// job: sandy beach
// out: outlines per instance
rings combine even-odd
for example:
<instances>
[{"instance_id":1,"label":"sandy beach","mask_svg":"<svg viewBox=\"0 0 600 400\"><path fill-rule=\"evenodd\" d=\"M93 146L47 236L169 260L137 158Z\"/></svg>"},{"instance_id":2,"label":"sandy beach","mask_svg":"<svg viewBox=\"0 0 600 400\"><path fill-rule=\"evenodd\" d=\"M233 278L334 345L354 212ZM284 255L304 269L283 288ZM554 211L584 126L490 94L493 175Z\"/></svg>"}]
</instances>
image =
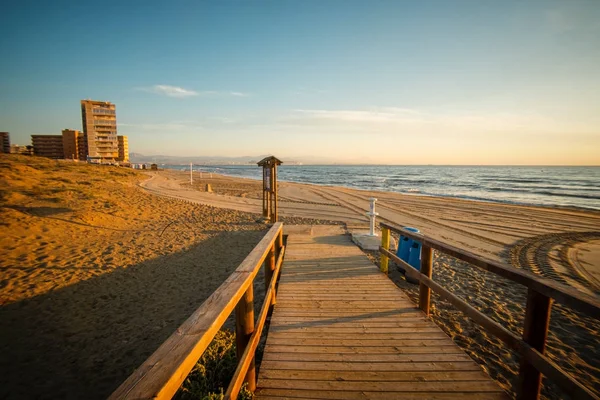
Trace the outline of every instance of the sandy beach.
<instances>
[{"instance_id":1,"label":"sandy beach","mask_svg":"<svg viewBox=\"0 0 600 400\"><path fill-rule=\"evenodd\" d=\"M186 173L172 171L142 172L116 167L104 167L35 158L1 156L0 258L1 290L0 302L2 367L0 396L8 398L105 398L199 306L237 266L260 239L267 226L257 222L261 209L260 182L223 176L196 176L192 186ZM349 231L366 230L369 198L375 196L382 221L419 228L424 234L491 259L508 262L592 294L600 293L598 266L600 213L571 209L532 207L377 192L282 182L280 186L280 214L286 224L344 223ZM483 312L516 332L521 333L526 294L523 288L443 255L435 258L434 278ZM548 355L600 394L600 323L557 305L553 310ZM434 320L506 389L518 370L518 358L499 342L434 295ZM407 283L393 267L391 277L414 298L417 288ZM543 392L550 398L556 398L551 385Z\"/></svg>"}]
</instances>

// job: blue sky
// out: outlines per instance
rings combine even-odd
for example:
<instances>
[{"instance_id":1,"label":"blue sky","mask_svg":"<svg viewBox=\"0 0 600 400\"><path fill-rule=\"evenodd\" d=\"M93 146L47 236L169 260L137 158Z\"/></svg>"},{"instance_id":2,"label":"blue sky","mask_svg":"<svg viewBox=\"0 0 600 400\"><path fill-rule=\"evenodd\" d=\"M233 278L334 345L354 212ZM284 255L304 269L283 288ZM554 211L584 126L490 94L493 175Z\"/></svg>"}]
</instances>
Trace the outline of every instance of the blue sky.
<instances>
[{"instance_id":1,"label":"blue sky","mask_svg":"<svg viewBox=\"0 0 600 400\"><path fill-rule=\"evenodd\" d=\"M133 1L97 2L13 2L3 5L0 15L0 131L10 131L12 143L29 144L30 134L59 134L62 128L81 129L80 100L88 98L116 103L119 134L129 135L130 151L146 154L231 156L274 154L285 159L403 164L577 164L600 165L600 1L315 1L302 1L176 2Z\"/></svg>"}]
</instances>

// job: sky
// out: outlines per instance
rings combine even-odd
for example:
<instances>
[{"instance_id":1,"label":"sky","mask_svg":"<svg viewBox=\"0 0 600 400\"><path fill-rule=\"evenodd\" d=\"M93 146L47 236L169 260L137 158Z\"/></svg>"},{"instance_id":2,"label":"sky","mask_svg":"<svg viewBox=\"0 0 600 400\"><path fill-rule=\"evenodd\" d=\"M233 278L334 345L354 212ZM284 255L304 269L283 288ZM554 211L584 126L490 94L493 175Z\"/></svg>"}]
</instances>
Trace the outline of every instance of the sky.
<instances>
[{"instance_id":1,"label":"sky","mask_svg":"<svg viewBox=\"0 0 600 400\"><path fill-rule=\"evenodd\" d=\"M80 99L106 100L116 104L119 135L128 135L130 151L150 155L201 156L250 156L272 154L285 160L349 163L496 165L600 165L600 1L354 1L350 0L244 1L28 1L3 2L0 19L0 131L10 131L11 143L30 144L30 134L59 134L64 128L81 129Z\"/></svg>"}]
</instances>

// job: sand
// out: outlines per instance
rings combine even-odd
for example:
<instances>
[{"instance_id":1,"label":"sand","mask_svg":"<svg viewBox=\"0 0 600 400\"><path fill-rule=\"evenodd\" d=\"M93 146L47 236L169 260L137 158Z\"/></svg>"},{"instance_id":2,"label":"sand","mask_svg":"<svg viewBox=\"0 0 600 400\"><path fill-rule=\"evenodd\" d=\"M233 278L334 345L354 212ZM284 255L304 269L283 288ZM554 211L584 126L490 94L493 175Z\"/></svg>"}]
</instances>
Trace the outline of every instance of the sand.
<instances>
[{"instance_id":1,"label":"sand","mask_svg":"<svg viewBox=\"0 0 600 400\"><path fill-rule=\"evenodd\" d=\"M189 174L172 171L142 172L114 167L91 166L29 157L0 156L0 239L0 317L2 322L0 398L105 398L178 327L235 268L259 240L267 226L256 222L261 211L260 182L215 175L195 176L194 185L189 184ZM495 260L509 262L592 294L598 293L597 266L600 213L569 209L530 207L357 190L281 182L280 187L280 214L286 223L343 223L352 231L367 229L368 198L378 197L377 210L384 221L416 227L429 236ZM446 256L436 256L434 278L474 306L517 333L521 333L524 310L524 288ZM600 325L596 322L556 305L553 310L548 352L549 356L600 394ZM516 355L434 295L434 320L507 389L519 367ZM417 291L392 267L392 278L413 297ZM559 398L548 385L544 393L550 398ZM211 184L212 193L206 191L206 184Z\"/></svg>"}]
</instances>

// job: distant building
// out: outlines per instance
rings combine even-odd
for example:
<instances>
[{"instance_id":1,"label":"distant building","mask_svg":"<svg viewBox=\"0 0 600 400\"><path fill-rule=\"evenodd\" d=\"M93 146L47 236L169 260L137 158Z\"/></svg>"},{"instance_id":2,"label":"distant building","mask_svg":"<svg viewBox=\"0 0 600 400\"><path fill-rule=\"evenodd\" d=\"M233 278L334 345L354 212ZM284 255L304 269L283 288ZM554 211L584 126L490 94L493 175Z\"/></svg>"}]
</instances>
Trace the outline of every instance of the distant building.
<instances>
[{"instance_id":1,"label":"distant building","mask_svg":"<svg viewBox=\"0 0 600 400\"><path fill-rule=\"evenodd\" d=\"M85 151L85 147L84 134L80 130L62 129L63 150L65 159L80 160L86 160L87 156Z\"/></svg>"},{"instance_id":2,"label":"distant building","mask_svg":"<svg viewBox=\"0 0 600 400\"><path fill-rule=\"evenodd\" d=\"M63 141L62 135L31 135L33 148L34 150L34 155L56 159L60 159L64 158Z\"/></svg>"},{"instance_id":3,"label":"distant building","mask_svg":"<svg viewBox=\"0 0 600 400\"><path fill-rule=\"evenodd\" d=\"M118 161L121 162L128 163L129 161L128 139L128 138L129 137L120 135L116 137L118 138Z\"/></svg>"},{"instance_id":4,"label":"distant building","mask_svg":"<svg viewBox=\"0 0 600 400\"><path fill-rule=\"evenodd\" d=\"M84 131L85 153L88 160L103 162L117 161L119 155L117 134L116 113L116 109L115 105L109 102L89 100L82 100L81 104L83 129Z\"/></svg>"},{"instance_id":5,"label":"distant building","mask_svg":"<svg viewBox=\"0 0 600 400\"><path fill-rule=\"evenodd\" d=\"M21 145L16 144L12 144L10 147L10 153L13 154L32 155L33 153L33 146Z\"/></svg>"},{"instance_id":6,"label":"distant building","mask_svg":"<svg viewBox=\"0 0 600 400\"><path fill-rule=\"evenodd\" d=\"M10 153L11 148L10 143L10 136L8 132L0 132L0 138L1 144L0 142L1 147L0 149L2 153Z\"/></svg>"}]
</instances>

